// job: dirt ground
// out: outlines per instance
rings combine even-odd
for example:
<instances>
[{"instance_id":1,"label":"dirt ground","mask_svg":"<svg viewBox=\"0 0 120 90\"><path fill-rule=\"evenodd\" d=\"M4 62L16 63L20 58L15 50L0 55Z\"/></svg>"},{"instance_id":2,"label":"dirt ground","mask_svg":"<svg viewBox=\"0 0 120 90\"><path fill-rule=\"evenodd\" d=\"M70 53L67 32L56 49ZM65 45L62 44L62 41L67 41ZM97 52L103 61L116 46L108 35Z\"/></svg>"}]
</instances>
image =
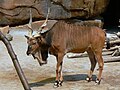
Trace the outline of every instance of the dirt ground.
<instances>
[{"instance_id":1,"label":"dirt ground","mask_svg":"<svg viewBox=\"0 0 120 90\"><path fill-rule=\"evenodd\" d=\"M50 55L49 54L48 62L47 64L40 67L36 59L35 61L31 56L27 56L26 53L27 46L25 37L23 36L27 34L27 31L16 30L12 30L10 33L14 36L13 41L11 41L11 43L15 52L16 53L19 60L20 64L29 83L31 89L34 90L120 90L120 62L109 63L105 63L103 72L101 84L96 86L94 81L89 82L91 83L86 82L85 78L86 78L88 72L90 67L90 63L88 57L82 58L76 58L68 59L65 55L64 59L63 70L64 82L62 87L56 88L53 87L54 82L55 78L55 71L56 61L54 56ZM23 86L22 85L16 72L11 59L7 52L6 48L2 42L0 42L0 90L24 90ZM98 73L97 68L98 68L97 65L93 76L95 81L95 78Z\"/></svg>"}]
</instances>

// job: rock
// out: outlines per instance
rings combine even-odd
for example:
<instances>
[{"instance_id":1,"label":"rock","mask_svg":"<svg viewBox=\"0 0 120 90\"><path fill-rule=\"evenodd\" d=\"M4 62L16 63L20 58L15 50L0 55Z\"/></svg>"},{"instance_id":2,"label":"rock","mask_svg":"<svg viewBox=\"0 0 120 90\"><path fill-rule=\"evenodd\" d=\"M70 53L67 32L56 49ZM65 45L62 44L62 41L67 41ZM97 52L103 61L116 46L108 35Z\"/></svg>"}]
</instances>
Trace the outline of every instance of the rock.
<instances>
[{"instance_id":1,"label":"rock","mask_svg":"<svg viewBox=\"0 0 120 90\"><path fill-rule=\"evenodd\" d=\"M9 32L9 26L4 26L6 27L0 27L0 31L4 34L8 34Z\"/></svg>"},{"instance_id":2,"label":"rock","mask_svg":"<svg viewBox=\"0 0 120 90\"><path fill-rule=\"evenodd\" d=\"M9 34L9 26L4 26L6 27L0 27L0 31L5 35L8 40L8 41L12 41L13 40L13 36Z\"/></svg>"},{"instance_id":3,"label":"rock","mask_svg":"<svg viewBox=\"0 0 120 90\"><path fill-rule=\"evenodd\" d=\"M105 24L100 20L91 20L79 21L77 20L75 24L83 26L94 26L98 27L103 28L103 24Z\"/></svg>"},{"instance_id":4,"label":"rock","mask_svg":"<svg viewBox=\"0 0 120 90\"><path fill-rule=\"evenodd\" d=\"M32 8L32 12L34 20L46 19L45 18L47 14L47 11L48 7L51 7L51 11L49 17L51 19L58 19L75 18L75 17L77 18L79 17L84 19L93 17L97 16L103 12L108 4L109 0L77 0L0 0L0 25L15 25L24 24L28 22L29 18L29 8Z\"/></svg>"},{"instance_id":5,"label":"rock","mask_svg":"<svg viewBox=\"0 0 120 90\"><path fill-rule=\"evenodd\" d=\"M6 34L6 39L7 37L8 41L12 41L13 40L13 36L10 34Z\"/></svg>"}]
</instances>

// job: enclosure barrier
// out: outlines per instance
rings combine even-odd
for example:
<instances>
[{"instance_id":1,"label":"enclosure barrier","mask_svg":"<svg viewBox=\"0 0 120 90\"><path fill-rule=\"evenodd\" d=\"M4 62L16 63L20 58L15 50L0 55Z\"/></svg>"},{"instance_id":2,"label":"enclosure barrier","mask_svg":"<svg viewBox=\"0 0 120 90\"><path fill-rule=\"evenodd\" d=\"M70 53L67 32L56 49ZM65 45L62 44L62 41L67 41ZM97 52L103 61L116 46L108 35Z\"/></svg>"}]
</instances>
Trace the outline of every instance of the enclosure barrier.
<instances>
[{"instance_id":1,"label":"enclosure barrier","mask_svg":"<svg viewBox=\"0 0 120 90\"><path fill-rule=\"evenodd\" d=\"M18 75L25 90L31 90L28 84L27 79L26 79L24 74L22 70L18 61L17 56L14 52L12 47L10 43L3 33L0 31L0 38L5 45L11 58L13 63Z\"/></svg>"}]
</instances>

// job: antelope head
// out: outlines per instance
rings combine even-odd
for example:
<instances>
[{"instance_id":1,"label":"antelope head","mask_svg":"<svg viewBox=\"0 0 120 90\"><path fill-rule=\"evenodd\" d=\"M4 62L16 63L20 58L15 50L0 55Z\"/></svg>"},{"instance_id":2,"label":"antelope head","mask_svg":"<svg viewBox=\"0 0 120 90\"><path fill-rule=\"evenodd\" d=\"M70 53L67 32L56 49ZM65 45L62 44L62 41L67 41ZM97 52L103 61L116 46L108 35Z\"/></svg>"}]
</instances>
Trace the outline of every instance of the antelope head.
<instances>
[{"instance_id":1,"label":"antelope head","mask_svg":"<svg viewBox=\"0 0 120 90\"><path fill-rule=\"evenodd\" d=\"M44 57L42 56L43 54L41 56L42 51L40 46L42 41L41 31L42 31L47 24L48 20L49 12L50 12L50 8L49 7L48 12L46 19L43 24L39 27L38 31L33 35L33 31L32 27L31 23L32 25L32 17L31 8L30 11L30 17L29 24L27 24L28 29L29 27L28 37L26 34L25 36L27 39L28 48L26 54L28 55L32 55L34 59L37 59L40 65L48 63L47 62L46 58L47 60L47 55L44 55Z\"/></svg>"}]
</instances>

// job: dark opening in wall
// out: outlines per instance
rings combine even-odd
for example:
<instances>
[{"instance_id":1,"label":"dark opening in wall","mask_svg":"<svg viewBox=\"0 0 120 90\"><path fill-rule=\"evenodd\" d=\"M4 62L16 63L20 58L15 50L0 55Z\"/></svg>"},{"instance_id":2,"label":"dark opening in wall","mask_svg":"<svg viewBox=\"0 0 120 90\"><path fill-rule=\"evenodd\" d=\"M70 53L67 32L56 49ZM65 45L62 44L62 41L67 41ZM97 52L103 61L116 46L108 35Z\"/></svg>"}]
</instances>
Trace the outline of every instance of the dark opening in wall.
<instances>
[{"instance_id":1,"label":"dark opening in wall","mask_svg":"<svg viewBox=\"0 0 120 90\"><path fill-rule=\"evenodd\" d=\"M104 22L104 26L105 28L110 27L118 27L118 25L120 25L119 21L120 15L120 0L110 0L109 4L106 10L103 14Z\"/></svg>"}]
</instances>

